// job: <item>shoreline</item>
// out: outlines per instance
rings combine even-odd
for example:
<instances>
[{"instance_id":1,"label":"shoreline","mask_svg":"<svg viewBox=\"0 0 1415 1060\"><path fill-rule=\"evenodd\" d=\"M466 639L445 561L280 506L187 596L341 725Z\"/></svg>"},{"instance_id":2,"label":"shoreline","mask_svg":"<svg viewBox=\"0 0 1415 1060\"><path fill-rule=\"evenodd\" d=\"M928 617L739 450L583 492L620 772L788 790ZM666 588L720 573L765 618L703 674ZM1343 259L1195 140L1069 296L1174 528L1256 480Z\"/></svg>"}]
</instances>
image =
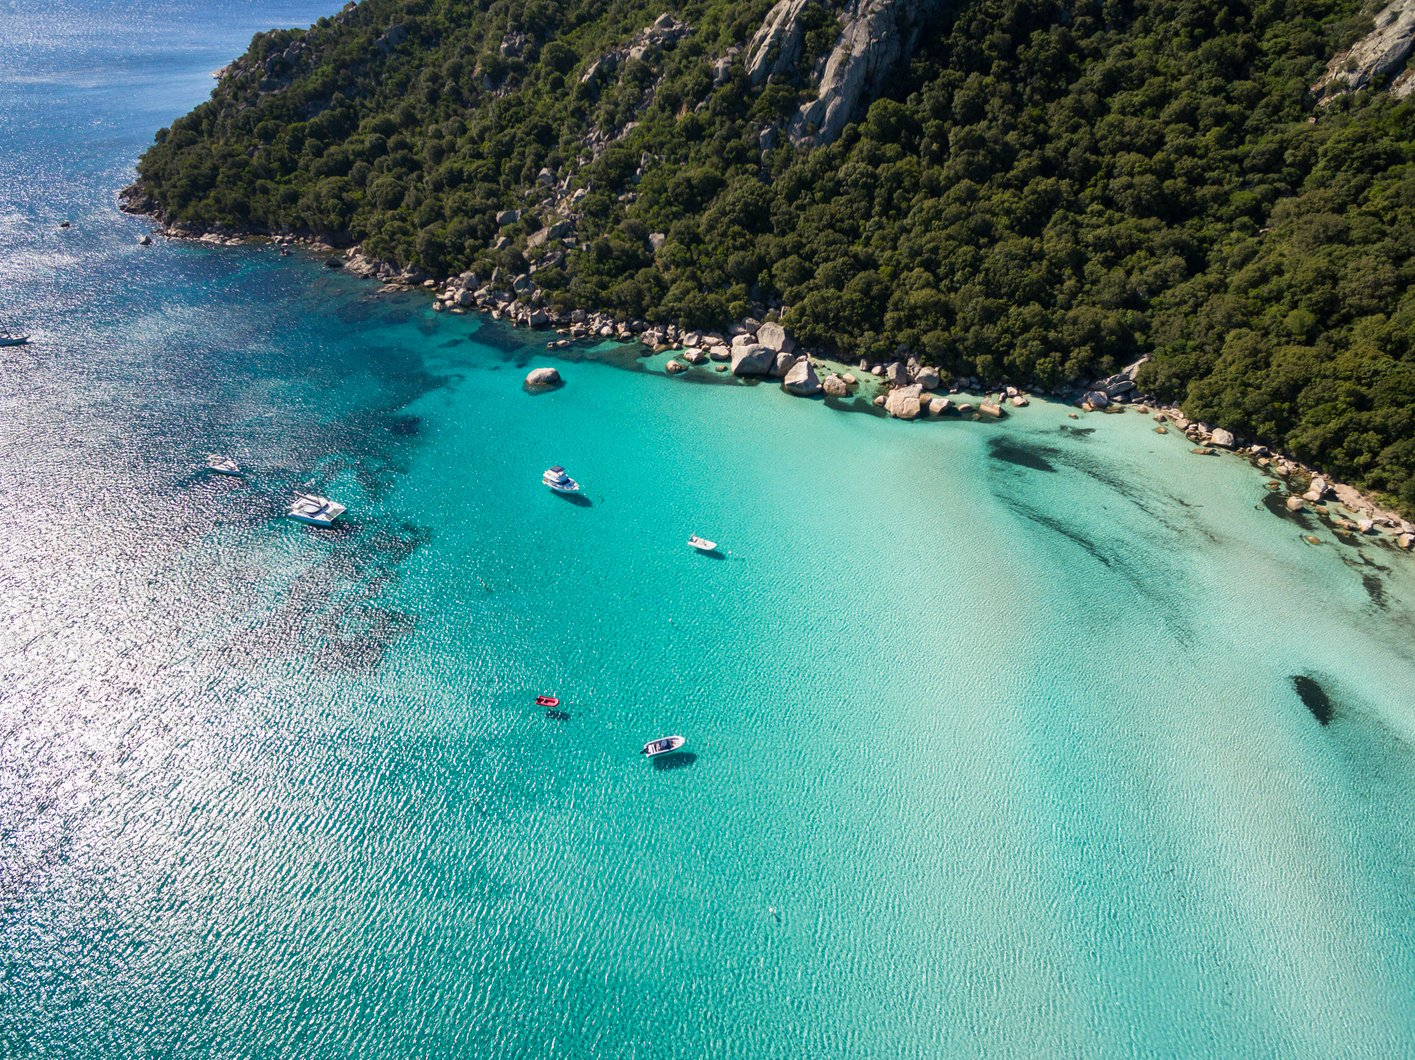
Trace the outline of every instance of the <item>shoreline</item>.
<instances>
[{"instance_id":1,"label":"shoreline","mask_svg":"<svg viewBox=\"0 0 1415 1060\"><path fill-rule=\"evenodd\" d=\"M865 385L876 390L871 402L885 418L932 420L944 418L1003 421L1010 409L1027 407L1033 394L1012 385L986 387L974 377L948 377L914 359L875 364L861 359L854 370L816 350L798 349L792 337L776 322L747 319L722 330L696 331L579 309L561 313L544 304L543 294L532 278L537 269L559 261L529 265L527 272L509 279L499 267L484 281L471 271L440 280L416 268L401 269L366 257L357 243L342 247L311 235L193 230L165 222L135 199L135 186L118 194L121 211L147 220L164 239L232 247L268 242L288 255L294 248L325 257L324 266L378 282L385 291L427 291L434 311L462 315L475 311L514 327L559 335L545 344L550 353L584 342L641 343L644 358L670 352L664 373L671 377L702 367L751 382L776 381L785 391L807 398L859 398ZM1406 551L1415 550L1415 523L1348 484L1340 483L1291 456L1239 438L1227 430L1187 418L1181 409L1139 391L1133 377L1148 355L1114 375L1085 386L1071 386L1037 393L1038 398L1074 406L1071 417L1132 411L1153 417L1157 433L1168 434L1172 426L1193 443L1195 456L1236 455L1269 476L1268 493L1283 495L1287 518L1313 513L1339 535L1353 535ZM975 402L953 402L952 396L995 395ZM1345 509L1345 516L1330 511L1329 505ZM823 379L818 372L828 365L834 366Z\"/></svg>"}]
</instances>

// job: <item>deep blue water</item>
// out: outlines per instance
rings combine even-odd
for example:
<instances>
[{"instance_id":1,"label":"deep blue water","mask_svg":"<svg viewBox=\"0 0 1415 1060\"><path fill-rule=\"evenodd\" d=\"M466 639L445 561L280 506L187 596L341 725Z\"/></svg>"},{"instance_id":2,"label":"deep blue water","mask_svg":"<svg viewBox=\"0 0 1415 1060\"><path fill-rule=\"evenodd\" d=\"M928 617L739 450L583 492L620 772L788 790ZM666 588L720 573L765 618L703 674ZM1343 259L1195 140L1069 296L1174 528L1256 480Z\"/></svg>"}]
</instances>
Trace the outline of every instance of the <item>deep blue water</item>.
<instances>
[{"instance_id":1,"label":"deep blue water","mask_svg":"<svg viewBox=\"0 0 1415 1060\"><path fill-rule=\"evenodd\" d=\"M532 397L519 384L544 343L263 249L135 243L147 224L117 213L114 198L151 133L194 105L257 28L310 23L333 3L0 3L0 323L35 331L33 346L0 354L0 1056L1400 1056L1415 1052L1415 575L1409 557L1268 511L1262 477L1237 459L1200 459L1141 415L1085 417L1040 402L1002 423L897 424L693 372L679 380L621 350L558 361L568 386ZM308 483L350 505L345 526L321 533L279 520L290 493ZM587 506L550 496L537 480L556 461L586 484ZM690 752L658 768L636 754L645 739L684 732ZM202 472L207 452L228 452L251 470L243 483ZM1304 704L1294 677L1313 678L1331 699L1326 726ZM722 560L683 547L693 531L723 543ZM534 709L536 692L560 694L564 717Z\"/></svg>"}]
</instances>

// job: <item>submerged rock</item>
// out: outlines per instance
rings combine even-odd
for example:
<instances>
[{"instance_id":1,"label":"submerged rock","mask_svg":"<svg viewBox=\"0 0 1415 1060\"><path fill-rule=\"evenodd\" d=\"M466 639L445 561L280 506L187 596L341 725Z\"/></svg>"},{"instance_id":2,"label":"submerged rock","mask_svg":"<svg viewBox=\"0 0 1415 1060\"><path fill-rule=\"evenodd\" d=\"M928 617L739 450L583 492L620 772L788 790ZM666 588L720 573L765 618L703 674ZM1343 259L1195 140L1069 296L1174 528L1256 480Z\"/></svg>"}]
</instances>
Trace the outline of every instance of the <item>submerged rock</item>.
<instances>
[{"instance_id":1,"label":"submerged rock","mask_svg":"<svg viewBox=\"0 0 1415 1060\"><path fill-rule=\"evenodd\" d=\"M1294 675L1291 679L1295 690L1303 703L1322 726L1329 725L1334 713L1333 704L1323 687L1314 679L1305 675Z\"/></svg>"},{"instance_id":2,"label":"submerged rock","mask_svg":"<svg viewBox=\"0 0 1415 1060\"><path fill-rule=\"evenodd\" d=\"M532 389L548 389L563 386L563 380L557 369L550 367L542 367L531 370L525 378L525 387Z\"/></svg>"},{"instance_id":3,"label":"submerged rock","mask_svg":"<svg viewBox=\"0 0 1415 1060\"><path fill-rule=\"evenodd\" d=\"M666 372L671 375L675 375L680 374L689 370L689 366L675 359L668 361L665 367Z\"/></svg>"}]
</instances>

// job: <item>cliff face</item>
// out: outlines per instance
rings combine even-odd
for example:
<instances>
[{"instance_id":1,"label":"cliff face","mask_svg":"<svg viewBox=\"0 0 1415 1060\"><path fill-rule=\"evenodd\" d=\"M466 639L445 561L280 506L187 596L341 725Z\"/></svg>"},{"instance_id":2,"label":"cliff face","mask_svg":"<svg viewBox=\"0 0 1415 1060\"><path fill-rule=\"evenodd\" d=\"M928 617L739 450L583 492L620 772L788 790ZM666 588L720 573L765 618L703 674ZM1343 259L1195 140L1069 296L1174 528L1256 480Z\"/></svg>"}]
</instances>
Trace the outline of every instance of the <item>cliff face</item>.
<instances>
[{"instance_id":1,"label":"cliff face","mask_svg":"<svg viewBox=\"0 0 1415 1060\"><path fill-rule=\"evenodd\" d=\"M837 17L841 31L819 74L815 99L804 104L790 122L787 133L796 144L817 145L832 142L884 86L890 76L912 57L925 31L948 6L946 0L851 0L826 5ZM761 85L772 76L788 76L801 60L805 36L804 23L825 0L778 0L747 49L747 71L753 85Z\"/></svg>"},{"instance_id":2,"label":"cliff face","mask_svg":"<svg viewBox=\"0 0 1415 1060\"><path fill-rule=\"evenodd\" d=\"M1395 75L1389 86L1390 91L1398 97L1405 97L1415 90L1415 70L1406 65L1415 46L1415 0L1395 0L1376 15L1373 30L1347 50L1336 55L1329 64L1326 73L1313 87L1325 103L1346 92L1364 88L1374 79Z\"/></svg>"}]
</instances>

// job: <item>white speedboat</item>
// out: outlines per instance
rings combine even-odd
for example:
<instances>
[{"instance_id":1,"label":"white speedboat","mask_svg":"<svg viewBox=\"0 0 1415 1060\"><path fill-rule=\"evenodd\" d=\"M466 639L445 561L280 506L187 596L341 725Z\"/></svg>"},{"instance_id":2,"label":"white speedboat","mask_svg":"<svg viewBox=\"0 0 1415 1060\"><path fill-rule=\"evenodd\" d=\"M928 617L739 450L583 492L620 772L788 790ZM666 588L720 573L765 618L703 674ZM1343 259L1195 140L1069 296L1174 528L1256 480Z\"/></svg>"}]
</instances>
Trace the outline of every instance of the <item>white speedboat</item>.
<instances>
[{"instance_id":1,"label":"white speedboat","mask_svg":"<svg viewBox=\"0 0 1415 1060\"><path fill-rule=\"evenodd\" d=\"M716 551L718 546L715 542L702 538L694 534L688 540L688 546L701 552L712 552Z\"/></svg>"},{"instance_id":2,"label":"white speedboat","mask_svg":"<svg viewBox=\"0 0 1415 1060\"><path fill-rule=\"evenodd\" d=\"M680 735L674 735L653 740L644 745L641 754L651 758L675 752L682 748L686 743L686 738Z\"/></svg>"},{"instance_id":3,"label":"white speedboat","mask_svg":"<svg viewBox=\"0 0 1415 1060\"><path fill-rule=\"evenodd\" d=\"M210 454L207 459L207 466L213 473L232 476L243 476L243 471L233 459L220 454Z\"/></svg>"},{"instance_id":4,"label":"white speedboat","mask_svg":"<svg viewBox=\"0 0 1415 1060\"><path fill-rule=\"evenodd\" d=\"M325 527L329 526L346 511L346 507L325 497L307 494L297 495L288 514L289 518L312 525Z\"/></svg>"},{"instance_id":5,"label":"white speedboat","mask_svg":"<svg viewBox=\"0 0 1415 1060\"><path fill-rule=\"evenodd\" d=\"M28 344L30 340L29 334L20 334L5 332L0 332L0 347L18 346Z\"/></svg>"},{"instance_id":6,"label":"white speedboat","mask_svg":"<svg viewBox=\"0 0 1415 1060\"><path fill-rule=\"evenodd\" d=\"M579 484L567 475L563 467L557 465L546 470L543 475L542 483L554 491L561 493L577 493L581 490Z\"/></svg>"}]
</instances>

